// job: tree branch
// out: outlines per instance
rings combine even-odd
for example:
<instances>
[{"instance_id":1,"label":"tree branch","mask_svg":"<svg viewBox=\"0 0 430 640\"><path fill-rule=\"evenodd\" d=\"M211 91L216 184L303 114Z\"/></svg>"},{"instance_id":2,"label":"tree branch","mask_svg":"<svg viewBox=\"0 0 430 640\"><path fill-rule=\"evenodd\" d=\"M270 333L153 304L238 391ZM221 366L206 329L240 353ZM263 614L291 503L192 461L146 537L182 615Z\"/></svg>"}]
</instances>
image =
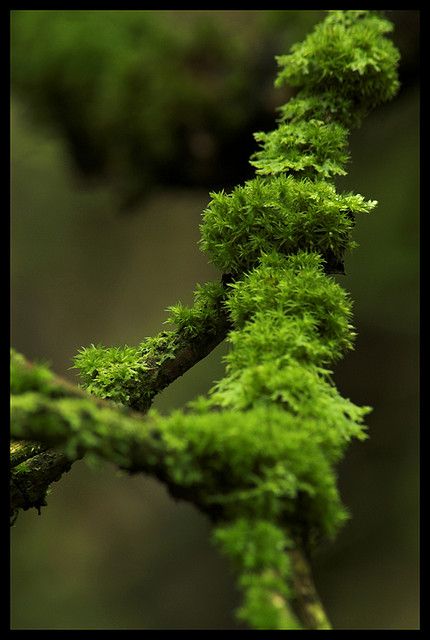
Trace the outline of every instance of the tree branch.
<instances>
[{"instance_id":1,"label":"tree branch","mask_svg":"<svg viewBox=\"0 0 430 640\"><path fill-rule=\"evenodd\" d=\"M220 270L239 278L228 292L218 283L208 283L197 290L193 308L177 305L170 310L177 331L163 332L135 347L82 349L75 361L88 392L115 402L105 402L71 388L46 370L17 362L18 376L12 388L12 436L43 444L14 445L17 464L13 468L13 493L16 504L40 507L44 502L44 482L55 481L74 459L86 454L101 457L132 473L147 472L161 480L173 496L187 499L216 522L238 522L238 528L224 531L230 557L241 556L247 600L244 618L256 628L294 629L298 622L287 612L291 604L305 629L331 629L317 594L301 541L277 534L303 526L303 532L333 533L346 517L337 489L334 466L351 438L364 438L362 422L369 410L341 397L329 379L327 366L352 345L351 304L342 289L322 272L322 261L328 273L343 272L343 255L354 246L351 233L355 214L369 213L377 203L353 194L338 194L327 178L346 173L348 126L354 126L368 110L392 97L399 87L396 72L398 53L384 35L392 29L390 23L363 11L333 11L295 51L278 59L283 68L276 83L288 82L301 90L284 108L277 131L255 134L262 147L250 159L260 175L229 193L215 193L204 213L201 246ZM195 401L192 412L177 411L164 418L153 411L145 417L124 407L147 412L154 396L218 345L229 330L226 307L235 326L229 337L235 347L230 354L226 377L215 386L207 398ZM61 445L65 453L51 452L47 447ZM252 526L241 529L243 520ZM352 57L344 56L348 46Z\"/></svg>"},{"instance_id":2,"label":"tree branch","mask_svg":"<svg viewBox=\"0 0 430 640\"><path fill-rule=\"evenodd\" d=\"M195 336L188 336L180 331L171 332L171 338L169 348L171 354L169 359L163 359L155 365L144 385L150 384L149 394L150 400L147 406L142 407L132 407L142 411L147 411L150 407L152 400L156 395L189 370L198 362L203 359L225 339L231 324L224 310L219 310L214 320L211 332L205 331L205 327Z\"/></svg>"},{"instance_id":3,"label":"tree branch","mask_svg":"<svg viewBox=\"0 0 430 640\"><path fill-rule=\"evenodd\" d=\"M49 449L36 442L26 441L11 441L10 496L10 513L11 525L15 522L19 509L26 510L33 507L37 508L39 512L41 507L46 505L46 496L47 490L51 483L59 480L63 474L71 468L72 462L64 453Z\"/></svg>"},{"instance_id":4,"label":"tree branch","mask_svg":"<svg viewBox=\"0 0 430 640\"><path fill-rule=\"evenodd\" d=\"M311 569L302 545L296 540L295 547L290 550L289 554L292 565L294 598L291 603L293 610L305 629L312 630L328 630L332 628L320 599L316 590L312 575Z\"/></svg>"},{"instance_id":5,"label":"tree branch","mask_svg":"<svg viewBox=\"0 0 430 640\"><path fill-rule=\"evenodd\" d=\"M161 480L166 485L172 496L191 502L217 523L223 511L214 499L214 491L223 494L232 489L228 484L231 473L231 463L228 459L220 461L221 465L212 470L204 458L196 461L194 467L201 467L202 476L196 479L195 469L191 463L190 478L184 477L183 468L189 460L196 460L195 452L189 458L186 443L180 440L172 442L152 415L145 416L132 410L91 396L53 374L48 387L43 394L34 388L12 397L11 418L13 440L11 446L12 485L11 496L11 511L16 518L17 509L44 506L46 487L69 469L72 463L86 453L99 456L132 473L146 472ZM293 610L305 629L331 629L315 589L307 560L301 547L297 545L289 551L292 564L294 593ZM245 434L240 430L235 432L234 449L239 450L246 445L241 441ZM20 365L23 371L31 375L38 368L23 359ZM272 593L273 601L279 604L284 601L284 595ZM65 446L64 453L47 448L60 445ZM237 495L248 487L234 486Z\"/></svg>"},{"instance_id":6,"label":"tree branch","mask_svg":"<svg viewBox=\"0 0 430 640\"><path fill-rule=\"evenodd\" d=\"M46 506L46 492L51 483L59 480L63 473L69 470L74 461L63 454L52 450L35 442L12 442L10 450L11 469L10 498L11 524L15 522L19 509L26 510L33 507L40 511L41 506ZM155 395L168 386L206 356L225 339L230 325L226 313L218 313L210 334L200 333L196 336L189 337L180 331L170 331L169 355L167 359L159 348L158 362L154 361L150 369L140 384L146 387L148 401L136 409L147 412ZM98 405L104 406L104 401L95 398L58 376L52 377L59 394L66 397L90 398ZM33 364L23 358L20 366L27 369L29 373L35 368ZM166 343L163 348L167 351Z\"/></svg>"}]
</instances>

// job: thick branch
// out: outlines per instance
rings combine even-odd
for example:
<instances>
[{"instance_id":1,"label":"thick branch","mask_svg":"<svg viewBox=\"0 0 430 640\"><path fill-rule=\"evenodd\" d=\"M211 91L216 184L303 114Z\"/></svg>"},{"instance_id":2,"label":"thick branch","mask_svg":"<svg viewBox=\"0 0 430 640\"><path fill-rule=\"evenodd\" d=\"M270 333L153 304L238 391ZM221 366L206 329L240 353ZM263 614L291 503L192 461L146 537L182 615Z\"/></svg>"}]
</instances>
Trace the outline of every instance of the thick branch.
<instances>
[{"instance_id":1,"label":"thick branch","mask_svg":"<svg viewBox=\"0 0 430 640\"><path fill-rule=\"evenodd\" d=\"M69 470L74 461L61 453L50 450L45 446L31 442L27 443L23 442L17 443L12 442L10 454L11 458L11 494L10 498L11 524L15 521L19 508L24 510L34 507L38 509L46 504L46 492L51 483L60 479L61 475ZM178 332L172 332L171 352L174 356L163 360L153 366L145 381L141 383L147 387L149 400L146 405L138 408L142 411L147 411L155 395L165 388L211 352L217 345L225 339L229 326L226 314L220 314L210 335L200 334L189 339ZM66 397L89 398L87 393L58 376L52 377L59 394ZM23 366L30 370L35 366L24 360ZM104 406L104 401L91 397L98 406Z\"/></svg>"},{"instance_id":2,"label":"thick branch","mask_svg":"<svg viewBox=\"0 0 430 640\"><path fill-rule=\"evenodd\" d=\"M23 438L23 440L12 440L10 446L10 502L11 524L15 521L19 509L39 508L46 504L46 492L52 482L59 480L63 473L69 470L74 461L82 457L86 451L82 447L67 455L50 447L64 443L65 438L64 425L61 421L61 415L55 412L60 403L68 402L69 415L81 429L88 423L88 417L93 419L94 423L98 414L103 418L107 414L113 424L117 419L127 421L126 415L134 415L130 420L140 421L140 415L124 408L120 408L115 404L92 396L58 376L50 374L49 384L44 393L34 389L21 394L11 396L11 429L12 437ZM31 376L37 367L20 356L20 362L14 364L26 375ZM49 430L49 425L53 425L54 430ZM58 430L54 428L57 421Z\"/></svg>"},{"instance_id":3,"label":"thick branch","mask_svg":"<svg viewBox=\"0 0 430 640\"><path fill-rule=\"evenodd\" d=\"M44 502L44 480L53 481L69 468L73 460L87 453L98 455L131 472L147 472L163 481L173 496L187 500L215 520L220 516L219 505L213 503L211 491L223 492L220 483L228 481L231 470L231 460L223 460L215 475L203 458L197 461L195 467L200 465L206 475L196 482L183 477L183 469L186 462L196 458L181 441L170 441L156 419L90 396L55 377L54 397L31 391L12 397L12 434L14 438L26 440L23 444L15 441L12 445L15 472L27 464L31 483L27 483L25 473L14 477L12 496L15 509L31 502L31 506L40 507ZM297 617L305 629L329 629L330 627L314 587L309 566L301 547L290 550L292 564L295 599L292 604ZM45 448L57 445L65 445L66 455ZM236 432L235 446L241 448L244 444L241 439L243 434L240 430ZM272 594L278 604L282 602L283 595ZM242 487L236 487L239 495Z\"/></svg>"}]
</instances>

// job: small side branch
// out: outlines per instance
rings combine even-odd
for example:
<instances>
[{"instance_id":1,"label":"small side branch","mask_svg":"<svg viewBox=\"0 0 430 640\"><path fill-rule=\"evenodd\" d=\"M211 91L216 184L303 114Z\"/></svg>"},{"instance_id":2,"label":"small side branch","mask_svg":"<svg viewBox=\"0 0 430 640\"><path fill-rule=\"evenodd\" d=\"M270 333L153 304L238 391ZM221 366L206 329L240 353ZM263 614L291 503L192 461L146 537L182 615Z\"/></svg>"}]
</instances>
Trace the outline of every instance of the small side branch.
<instances>
[{"instance_id":1,"label":"small side branch","mask_svg":"<svg viewBox=\"0 0 430 640\"><path fill-rule=\"evenodd\" d=\"M60 479L62 475L70 469L74 460L59 452L35 442L12 442L10 448L11 471L10 496L11 525L15 522L19 509L40 508L46 505L46 494L51 483ZM148 410L155 395L165 388L205 357L224 340L228 332L229 324L226 315L221 313L210 336L204 334L189 338L177 332L171 332L170 358L159 358L158 363L154 363L145 380L140 381L147 390L145 404L135 408L144 412ZM58 376L51 374L51 386L55 396L90 399L100 407L110 404L92 396ZM36 367L23 357L19 355L19 363L14 361L13 366L18 367L30 378Z\"/></svg>"},{"instance_id":2,"label":"small side branch","mask_svg":"<svg viewBox=\"0 0 430 640\"><path fill-rule=\"evenodd\" d=\"M169 322L176 325L176 330L164 331L155 336L147 338L137 346L107 347L93 345L81 349L74 359L75 368L79 369L81 384L91 394L101 398L106 398L144 413L148 411L155 396L210 353L214 348L224 340L231 326L227 313L224 307L225 287L223 283L209 282L204 285L199 285L195 293L195 301L193 307L185 307L180 304L170 307Z\"/></svg>"},{"instance_id":3,"label":"small side branch","mask_svg":"<svg viewBox=\"0 0 430 640\"><path fill-rule=\"evenodd\" d=\"M211 333L207 333L203 332L194 337L189 337L183 336L178 332L172 332L172 345L174 346L173 355L169 359L163 360L153 369L151 376L151 385L150 394L151 400L160 392L185 373L197 363L205 358L210 353L226 338L228 331L231 327L226 314L222 312L216 319L216 323ZM149 409L150 402L148 406L145 410Z\"/></svg>"}]
</instances>

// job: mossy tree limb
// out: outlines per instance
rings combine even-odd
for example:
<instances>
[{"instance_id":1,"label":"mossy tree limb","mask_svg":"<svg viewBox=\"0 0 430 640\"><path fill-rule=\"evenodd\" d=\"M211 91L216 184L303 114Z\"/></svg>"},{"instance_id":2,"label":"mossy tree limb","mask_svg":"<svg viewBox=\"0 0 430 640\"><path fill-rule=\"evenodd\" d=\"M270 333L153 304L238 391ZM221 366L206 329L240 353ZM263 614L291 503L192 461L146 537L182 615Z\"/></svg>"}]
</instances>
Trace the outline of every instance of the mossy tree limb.
<instances>
[{"instance_id":1,"label":"mossy tree limb","mask_svg":"<svg viewBox=\"0 0 430 640\"><path fill-rule=\"evenodd\" d=\"M230 323L225 313L219 313L214 320L211 332L201 331L191 336L180 330L164 332L165 340L157 342L157 349L151 353L151 366L143 370L143 374L136 384L145 392L138 397L145 399L138 404L138 409L144 412L148 410L155 395L165 388L211 352L226 337ZM10 500L11 524L14 523L20 509L26 510L33 507L39 510L42 506L46 506L46 495L50 485L70 469L74 461L60 452L51 450L37 442L11 441L10 452L11 493ZM47 368L37 367L19 354L12 353L11 364L15 369L15 377L12 371L12 393L26 389L37 388L37 377L50 381L50 393L56 396L83 398L90 398L86 392L49 372ZM17 366L21 373L17 377L16 372Z\"/></svg>"},{"instance_id":2,"label":"mossy tree limb","mask_svg":"<svg viewBox=\"0 0 430 640\"><path fill-rule=\"evenodd\" d=\"M12 485L11 502L14 515L18 508L39 507L44 505L46 488L71 466L73 462L86 454L106 460L131 473L145 472L159 479L166 485L172 496L186 500L208 515L215 525L219 537L225 528L223 523L230 520L230 501L225 499L233 489L229 480L231 461L227 460L209 470L204 456L193 467L188 478L186 468L189 462L189 453L180 440L171 438L157 420L157 414L144 416L113 403L92 397L52 374L48 385L48 368L30 364L15 352L15 379L20 368L32 389L12 396L11 412L13 440L11 444ZM248 596L244 608L248 607L257 627L266 628L267 610L271 611L276 628L293 628L295 617L289 606L283 572L279 572L278 559L276 555L274 568L249 573L242 582ZM304 628L329 628L323 617L323 609L313 585L306 559L301 548L294 546L280 550L281 566L291 554L293 582L296 595L293 605L297 609L296 618ZM237 442L232 442L232 450L242 448L248 444L241 436L243 430L234 431ZM251 490L245 478L243 487L234 486L233 498ZM261 618L258 603L262 597L266 600L265 616ZM249 513L250 506L245 497L244 510ZM270 528L277 530L274 524L269 524Z\"/></svg>"},{"instance_id":3,"label":"mossy tree limb","mask_svg":"<svg viewBox=\"0 0 430 640\"><path fill-rule=\"evenodd\" d=\"M256 629L327 629L331 628L314 588L306 554L322 538L333 538L348 516L338 492L336 466L352 439L366 439L364 419L370 408L357 406L339 394L332 378L331 366L351 348L355 337L349 296L329 274L343 269L344 254L355 246L352 234L356 214L370 213L376 203L359 195L338 193L328 178L344 172L348 127L356 126L370 109L394 95L398 86L396 71L398 53L385 36L391 29L390 23L369 11L333 11L293 53L278 60L283 68L277 82L288 81L300 90L283 111L277 131L256 136L262 147L251 159L259 175L229 193L214 193L203 217L201 246L215 266L226 274L221 283L208 283L197 288L193 307L171 306L169 319L178 329L163 332L135 347L88 347L74 359L86 391L106 401L67 391L44 367L31 370L15 354L12 390L12 436L60 447L71 461L84 454L104 459L131 473L146 472L161 480L173 496L190 501L213 520L216 540L236 564L245 602L238 614ZM207 394L164 417L152 409L144 416L125 407L146 413L154 395L212 349L226 335L230 346L224 376Z\"/></svg>"},{"instance_id":4,"label":"mossy tree limb","mask_svg":"<svg viewBox=\"0 0 430 640\"><path fill-rule=\"evenodd\" d=\"M79 369L81 382L88 392L101 398L112 400L142 412L147 412L155 396L207 355L224 340L231 327L231 323L223 304L226 293L224 282L209 282L203 285L197 285L194 297L194 305L190 308L180 304L170 307L169 323L177 325L175 330L163 331L156 336L147 338L137 346L106 347L94 345L81 349L74 359L76 369Z\"/></svg>"},{"instance_id":5,"label":"mossy tree limb","mask_svg":"<svg viewBox=\"0 0 430 640\"><path fill-rule=\"evenodd\" d=\"M62 447L67 457L72 461L85 454L95 455L131 472L147 472L163 480L175 496L189 499L214 519L231 517L239 510L248 515L263 509L291 521L297 521L295 497L297 492L314 497L315 512L308 503L307 519L301 516L307 526L316 526L321 517L319 510L326 508L326 527L328 532L335 525L338 516L336 503L331 507L333 489L330 484L328 494L316 492L308 486L311 478L325 472L326 462L320 452L318 442L312 442L308 436L317 428L313 421L304 422L292 416L287 422L282 408L265 406L249 411L226 410L222 412L192 413L177 411L165 418L152 409L146 416L120 405L91 396L51 373L44 365L31 365L15 352L12 359L11 436L16 440L29 440L28 447L12 443L13 465L16 469L26 461L26 456L43 455L47 447ZM307 459L295 468L294 451L299 443L307 453ZM272 493L277 481L290 499L281 501ZM286 469L278 463L280 455L289 464ZM265 447L260 446L257 433L264 439ZM342 405L342 411L347 410L347 405Z\"/></svg>"}]
</instances>

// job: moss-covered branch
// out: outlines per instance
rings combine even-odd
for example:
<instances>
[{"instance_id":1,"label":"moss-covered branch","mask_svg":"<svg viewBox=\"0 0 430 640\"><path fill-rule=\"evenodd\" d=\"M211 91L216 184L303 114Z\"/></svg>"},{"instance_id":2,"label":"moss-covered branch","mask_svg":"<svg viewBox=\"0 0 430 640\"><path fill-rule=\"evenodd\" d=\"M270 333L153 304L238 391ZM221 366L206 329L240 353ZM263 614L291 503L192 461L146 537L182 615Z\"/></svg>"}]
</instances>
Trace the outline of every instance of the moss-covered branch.
<instances>
[{"instance_id":1,"label":"moss-covered branch","mask_svg":"<svg viewBox=\"0 0 430 640\"><path fill-rule=\"evenodd\" d=\"M20 509L25 510L33 507L39 510L46 505L46 496L52 482L59 480L63 473L67 472L75 460L82 456L79 452L72 456L48 447L57 443L51 439L46 441L38 434L35 440L12 440L10 446L10 483L11 487L10 506L11 524L15 521ZM110 405L105 401L93 398L82 390L52 373L47 366L33 364L12 349L11 354L11 407L12 437L18 425L16 421L17 415L14 410L16 398L20 402L24 402L23 407L31 407L28 403L31 398L36 398L48 407L48 411L40 406L36 417L43 428L55 421L55 414L49 410L60 400L72 402L74 407L79 407L81 402L89 402L96 407L105 407ZM31 422L31 413L24 409L21 419L27 423ZM75 422L80 420L76 411Z\"/></svg>"},{"instance_id":2,"label":"moss-covered branch","mask_svg":"<svg viewBox=\"0 0 430 640\"><path fill-rule=\"evenodd\" d=\"M125 348L105 350L92 347L81 352L75 360L79 363L85 361L87 367L81 374L92 394L117 401L143 412L148 410L155 395L160 392L207 355L226 337L230 324L225 312L219 308L212 315L212 321L208 322L210 307L207 296L200 307L198 288L196 309L201 311L195 315L193 330L180 319L185 310L178 306L172 309L178 326L176 330L163 332L154 338L148 339L140 349ZM46 496L52 482L59 480L62 474L70 469L74 460L59 452L48 449L35 442L11 442L11 524L16 520L19 509L38 508L46 505ZM88 394L50 372L47 367L36 366L25 359L22 355L12 352L11 359L11 392L14 394L37 390L44 397L89 398ZM213 283L210 291L223 294L223 286ZM140 359L137 366L130 365L130 357ZM100 356L106 358L107 366L104 372ZM90 384L96 376L98 382ZM97 369L91 365L95 360Z\"/></svg>"},{"instance_id":3,"label":"moss-covered branch","mask_svg":"<svg viewBox=\"0 0 430 640\"><path fill-rule=\"evenodd\" d=\"M367 111L396 93L398 53L385 36L392 26L384 19L367 11L333 11L291 54L280 58L279 82L287 80L299 88L299 94L283 109L277 130L256 136L262 147L252 158L259 175L231 192L214 193L203 215L201 247L226 275L221 283L208 283L197 288L193 307L178 305L170 308L170 320L177 328L146 340L136 347L83 348L74 361L87 392L116 404L69 392L42 368L29 370L15 356L15 381L12 387L12 436L52 446L59 445L70 460L85 454L98 456L128 471L150 473L165 483L172 495L191 501L215 522L215 539L236 564L245 602L239 613L255 629L326 629L331 628L314 588L306 554L322 536L333 538L348 516L337 489L336 465L352 439L366 438L363 421L370 408L357 406L339 394L331 376L331 366L352 347L355 335L351 320L351 299L329 274L342 269L345 253L355 246L352 236L355 215L372 211L376 203L356 194L339 194L327 178L344 173L348 127L357 125ZM230 350L226 358L225 376L205 395L165 417L151 409L145 417L124 407L147 412L154 395L209 352L226 335Z\"/></svg>"},{"instance_id":4,"label":"moss-covered branch","mask_svg":"<svg viewBox=\"0 0 430 640\"><path fill-rule=\"evenodd\" d=\"M75 358L75 368L79 369L81 381L88 392L99 397L119 402L139 411L146 412L149 408L155 395L164 389L212 351L226 336L231 325L223 304L226 291L222 283L210 282L196 287L194 304L190 309L178 303L170 308L170 322L176 325L176 330L164 331L153 337L148 338L136 347L125 346L108 348L94 345L82 349Z\"/></svg>"},{"instance_id":5,"label":"moss-covered branch","mask_svg":"<svg viewBox=\"0 0 430 640\"><path fill-rule=\"evenodd\" d=\"M274 433L271 453L255 450L246 473L239 473L239 468L246 471L246 451L251 452L249 434L236 424L234 415L224 416L225 427L229 423L229 433L221 428L218 439L209 436L206 420L192 421L194 436L187 441L182 417L179 412L168 427L155 412L145 417L112 403L91 397L49 372L47 367L31 364L20 355L12 352L13 395L11 401L11 419L13 440L11 444L11 515L16 518L17 508L39 507L44 504L47 487L71 466L72 462L86 454L107 460L132 473L143 472L150 473L165 483L173 496L193 503L216 523L215 539L228 553L233 542L238 562L243 564L240 583L245 593L245 602L239 614L257 628L300 628L298 620L308 628L324 628L323 610L308 573L302 571L307 561L293 539L285 538L284 527L270 522L253 520L263 504L266 514L273 500L270 478L271 458L275 456L277 437ZM287 579L291 563L289 556L293 551L292 584L296 594L293 605L298 608L297 620L289 604L292 592ZM246 515L231 525L233 514L241 511ZM228 436L229 448L223 447L222 438ZM54 446L61 446L61 450L47 449ZM266 549L267 535L271 538ZM259 466L262 473L254 473Z\"/></svg>"}]
</instances>

